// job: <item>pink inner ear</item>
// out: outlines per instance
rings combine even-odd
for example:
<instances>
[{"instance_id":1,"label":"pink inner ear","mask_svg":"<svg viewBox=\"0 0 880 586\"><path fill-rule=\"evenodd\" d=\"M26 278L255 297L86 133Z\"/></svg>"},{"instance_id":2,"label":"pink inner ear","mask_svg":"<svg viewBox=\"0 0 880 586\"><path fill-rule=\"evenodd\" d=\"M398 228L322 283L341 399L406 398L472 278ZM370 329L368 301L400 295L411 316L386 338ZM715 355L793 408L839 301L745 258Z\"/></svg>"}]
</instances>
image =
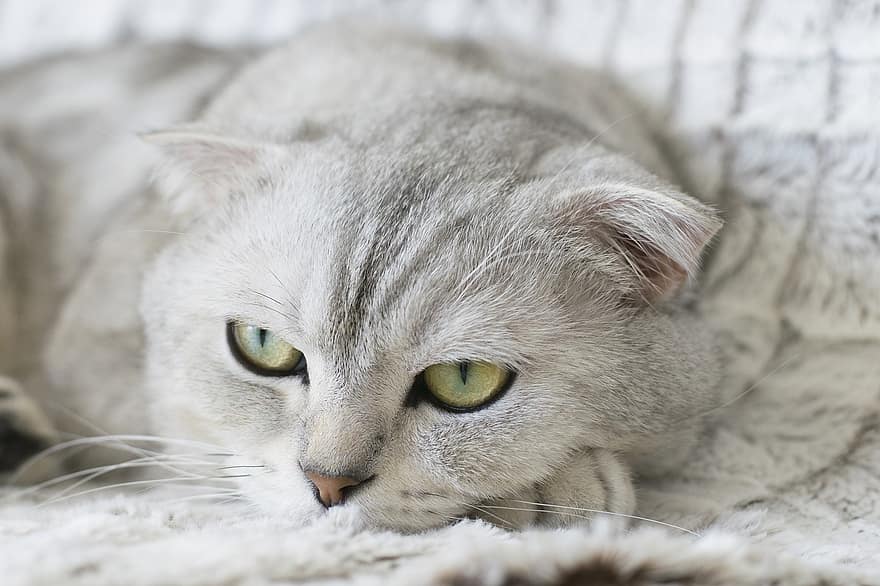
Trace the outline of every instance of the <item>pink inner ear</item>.
<instances>
[{"instance_id":1,"label":"pink inner ear","mask_svg":"<svg viewBox=\"0 0 880 586\"><path fill-rule=\"evenodd\" d=\"M651 302L672 296L697 269L702 250L720 226L720 222L709 208L682 194L667 194L644 190L630 190L621 194L609 195L592 210L610 232L611 243L628 263L638 282L638 295L645 301Z\"/></svg>"},{"instance_id":2,"label":"pink inner ear","mask_svg":"<svg viewBox=\"0 0 880 586\"><path fill-rule=\"evenodd\" d=\"M633 269L642 285L640 292L641 296L650 303L673 295L687 279L689 271L649 244L637 243L625 235L621 235L615 240L622 248L621 252Z\"/></svg>"}]
</instances>

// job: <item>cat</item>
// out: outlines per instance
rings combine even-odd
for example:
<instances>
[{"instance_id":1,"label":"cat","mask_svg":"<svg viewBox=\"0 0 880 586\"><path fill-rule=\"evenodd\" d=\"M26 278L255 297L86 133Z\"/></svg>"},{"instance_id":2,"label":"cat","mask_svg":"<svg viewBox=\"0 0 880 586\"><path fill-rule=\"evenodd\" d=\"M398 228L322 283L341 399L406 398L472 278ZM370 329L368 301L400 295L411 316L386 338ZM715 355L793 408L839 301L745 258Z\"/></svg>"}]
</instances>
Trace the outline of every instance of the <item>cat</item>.
<instances>
[{"instance_id":1,"label":"cat","mask_svg":"<svg viewBox=\"0 0 880 586\"><path fill-rule=\"evenodd\" d=\"M25 65L0 77L0 316L0 405L2 465L11 472L28 456L70 434L147 434L205 442L260 470L235 480L239 492L269 513L301 524L326 514L401 531L418 531L474 515L505 527L562 526L585 522L591 511L634 512L637 478L675 469L701 435L701 414L717 406L721 366L715 337L695 302L701 253L722 225L717 212L675 188L676 178L638 108L605 77L508 44L442 38L392 27L339 23L314 27L263 55L172 45L128 47ZM107 455L87 450L72 460L80 467L98 464Z\"/></svg>"}]
</instances>

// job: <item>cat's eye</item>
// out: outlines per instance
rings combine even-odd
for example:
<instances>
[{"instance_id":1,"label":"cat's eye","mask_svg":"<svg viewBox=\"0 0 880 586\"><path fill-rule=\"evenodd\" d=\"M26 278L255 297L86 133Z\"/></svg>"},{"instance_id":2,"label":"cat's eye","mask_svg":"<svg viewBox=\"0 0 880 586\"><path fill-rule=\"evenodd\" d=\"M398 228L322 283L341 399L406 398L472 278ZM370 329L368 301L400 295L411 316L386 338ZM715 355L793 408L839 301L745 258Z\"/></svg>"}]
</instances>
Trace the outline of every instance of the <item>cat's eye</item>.
<instances>
[{"instance_id":1,"label":"cat's eye","mask_svg":"<svg viewBox=\"0 0 880 586\"><path fill-rule=\"evenodd\" d=\"M227 330L229 343L234 355L243 366L256 373L269 376L285 376L304 373L306 368L304 356L302 352L271 331L257 326L230 322Z\"/></svg>"},{"instance_id":2,"label":"cat's eye","mask_svg":"<svg viewBox=\"0 0 880 586\"><path fill-rule=\"evenodd\" d=\"M509 386L513 379L513 372L490 362L465 362L436 364L429 367L419 376L426 391L443 406L450 409L464 411L477 409L495 399Z\"/></svg>"}]
</instances>

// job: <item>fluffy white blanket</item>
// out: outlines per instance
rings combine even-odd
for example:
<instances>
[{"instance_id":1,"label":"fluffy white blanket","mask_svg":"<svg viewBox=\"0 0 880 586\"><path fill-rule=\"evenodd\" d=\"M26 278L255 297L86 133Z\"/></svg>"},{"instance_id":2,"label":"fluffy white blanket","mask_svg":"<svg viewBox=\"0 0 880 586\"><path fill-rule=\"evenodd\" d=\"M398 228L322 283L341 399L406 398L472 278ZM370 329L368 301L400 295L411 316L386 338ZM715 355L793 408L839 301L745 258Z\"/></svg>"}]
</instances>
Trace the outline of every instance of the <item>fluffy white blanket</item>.
<instances>
[{"instance_id":1,"label":"fluffy white blanket","mask_svg":"<svg viewBox=\"0 0 880 586\"><path fill-rule=\"evenodd\" d=\"M708 308L725 332L732 369L726 384L736 400L718 411L717 429L678 476L641 489L641 515L697 529L699 537L641 522L627 533L601 523L589 531L505 533L473 521L420 537L363 532L335 516L312 528L292 530L265 519L243 516L234 508L137 496L73 500L42 508L7 503L0 505L0 575L4 584L245 584L354 579L369 584L880 584L880 3L875 1L789 0L620 0L508 2L471 0L322 2L179 2L107 1L83 4L58 1L0 0L0 61L48 49L105 42L125 36L160 38L184 36L216 43L276 40L311 20L346 11L382 9L385 14L426 23L437 30L512 35L583 63L613 69L644 101L654 118L668 129L675 152L693 173L693 188L725 208L729 224L710 262Z\"/></svg>"}]
</instances>

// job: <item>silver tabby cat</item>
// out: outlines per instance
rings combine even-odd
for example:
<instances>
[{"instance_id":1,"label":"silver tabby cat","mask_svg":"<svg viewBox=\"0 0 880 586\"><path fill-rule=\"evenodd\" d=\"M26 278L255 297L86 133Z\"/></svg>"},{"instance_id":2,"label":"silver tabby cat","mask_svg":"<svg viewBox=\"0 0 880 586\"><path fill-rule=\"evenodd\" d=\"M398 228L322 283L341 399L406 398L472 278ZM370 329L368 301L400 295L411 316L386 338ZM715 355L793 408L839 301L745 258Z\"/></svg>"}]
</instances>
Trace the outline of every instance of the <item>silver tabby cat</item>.
<instances>
[{"instance_id":1,"label":"silver tabby cat","mask_svg":"<svg viewBox=\"0 0 880 586\"><path fill-rule=\"evenodd\" d=\"M262 469L238 480L237 490L272 514L302 523L321 515L345 515L366 524L410 532L476 513L503 525L568 524L588 516L539 514L524 502L631 513L636 505L632 479L678 466L699 434L698 415L718 405L719 364L712 335L689 299L703 248L721 225L714 212L671 186L667 166L636 110L602 77L507 46L440 40L387 28L338 24L315 28L264 56L174 46L132 47L90 55L56 58L5 73L0 80L0 346L0 465L10 472L28 455L68 434L149 434L204 441ZM89 450L68 461L82 467L97 463Z\"/></svg>"}]
</instances>

